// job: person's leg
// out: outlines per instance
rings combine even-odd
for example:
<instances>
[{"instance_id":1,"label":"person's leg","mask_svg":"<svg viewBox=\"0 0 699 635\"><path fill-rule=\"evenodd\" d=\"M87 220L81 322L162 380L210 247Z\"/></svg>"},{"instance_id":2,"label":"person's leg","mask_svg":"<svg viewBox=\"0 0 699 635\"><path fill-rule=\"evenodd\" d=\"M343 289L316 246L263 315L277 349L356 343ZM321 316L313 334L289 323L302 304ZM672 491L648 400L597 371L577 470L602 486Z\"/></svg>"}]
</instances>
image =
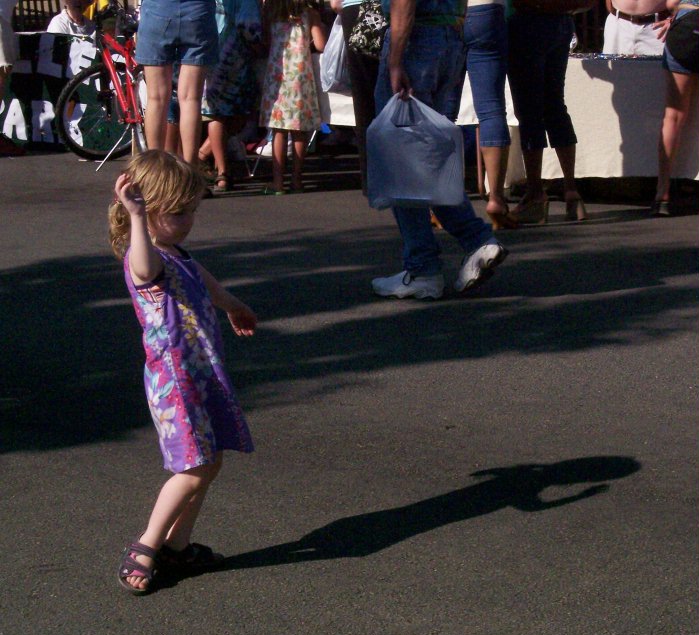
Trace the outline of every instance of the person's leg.
<instances>
[{"instance_id":1,"label":"person's leg","mask_svg":"<svg viewBox=\"0 0 699 635\"><path fill-rule=\"evenodd\" d=\"M576 144L554 148L563 174L563 187L565 200L575 199L579 197L575 180L575 170Z\"/></svg>"},{"instance_id":2,"label":"person's leg","mask_svg":"<svg viewBox=\"0 0 699 635\"><path fill-rule=\"evenodd\" d=\"M164 543L173 549L179 551L187 547L191 541L191 535L210 485L216 477L221 469L223 453L218 451L215 461L208 470L206 476L207 480L203 482L199 490L190 498L188 503L172 525L164 541Z\"/></svg>"},{"instance_id":3,"label":"person's leg","mask_svg":"<svg viewBox=\"0 0 699 635\"><path fill-rule=\"evenodd\" d=\"M187 544L208 487L220 470L223 453L217 453L215 463L200 466L174 475L164 484L159 494L149 520L148 527L139 540L139 542L158 551L167 539L174 545L180 545L186 538ZM137 589L145 589L147 585L145 578L138 576L128 576L127 582ZM138 554L135 559L143 565L150 567L154 564L151 558Z\"/></svg>"},{"instance_id":4,"label":"person's leg","mask_svg":"<svg viewBox=\"0 0 699 635\"><path fill-rule=\"evenodd\" d=\"M180 69L177 92L180 109L180 130L183 158L187 163L196 164L199 149L201 142L201 128L202 124L201 111L201 103L207 67L203 66L183 63Z\"/></svg>"},{"instance_id":5,"label":"person's leg","mask_svg":"<svg viewBox=\"0 0 699 635\"><path fill-rule=\"evenodd\" d=\"M211 142L208 133L199 149L198 154L198 158L200 162L208 162L213 155L211 146Z\"/></svg>"},{"instance_id":6,"label":"person's leg","mask_svg":"<svg viewBox=\"0 0 699 635\"><path fill-rule=\"evenodd\" d=\"M506 118L505 93L505 81L507 65L507 34L503 7L499 5L474 6L467 13L464 29L464 39L467 49L467 69L473 96L474 107L478 118L480 131L480 150L483 156L490 190L486 210L491 216L506 216L507 206L504 194L504 187L510 139Z\"/></svg>"},{"instance_id":7,"label":"person's leg","mask_svg":"<svg viewBox=\"0 0 699 635\"><path fill-rule=\"evenodd\" d=\"M347 49L347 63L351 85L357 142L362 188L363 193L366 197L367 191L366 150L366 130L376 114L374 91L377 81L379 61L355 52L350 49L348 43L351 31L356 23L359 10L359 4L342 8L342 19L343 35Z\"/></svg>"},{"instance_id":8,"label":"person's leg","mask_svg":"<svg viewBox=\"0 0 699 635\"><path fill-rule=\"evenodd\" d=\"M147 90L147 106L144 117L145 132L148 149L165 149L167 116L172 90L172 65L158 66L145 65L144 74Z\"/></svg>"},{"instance_id":9,"label":"person's leg","mask_svg":"<svg viewBox=\"0 0 699 635\"><path fill-rule=\"evenodd\" d=\"M679 146L682 131L687 118L692 97L699 87L699 76L692 74L683 74L666 71L666 101L658 145L658 178L655 197L655 201L670 201L670 188L673 166Z\"/></svg>"},{"instance_id":10,"label":"person's leg","mask_svg":"<svg viewBox=\"0 0 699 635\"><path fill-rule=\"evenodd\" d=\"M167 122L166 126L166 130L164 146L164 150L173 154L179 155L181 151L181 148L179 132L179 124Z\"/></svg>"},{"instance_id":11,"label":"person's leg","mask_svg":"<svg viewBox=\"0 0 699 635\"><path fill-rule=\"evenodd\" d=\"M545 204L545 195L541 178L541 159L543 155L543 149L547 144L543 117L545 85L545 52L543 38L547 34L538 32L545 25L544 18L523 14L515 14L508 23L509 39L508 72L515 114L518 118L521 143L527 184L526 193L514 211L519 217L530 205L536 205L542 209Z\"/></svg>"},{"instance_id":12,"label":"person's leg","mask_svg":"<svg viewBox=\"0 0 699 635\"><path fill-rule=\"evenodd\" d=\"M228 137L228 129L227 122L222 118L213 118L208 125L208 139L210 146L211 153L213 154L217 175L228 179L227 143ZM220 183L217 177L216 185L228 186L228 183L222 184L223 178Z\"/></svg>"},{"instance_id":13,"label":"person's leg","mask_svg":"<svg viewBox=\"0 0 699 635\"><path fill-rule=\"evenodd\" d=\"M279 192L283 191L284 174L286 166L287 144L288 134L286 130L274 129L272 141L272 171L273 175L272 182L272 186L275 191Z\"/></svg>"},{"instance_id":14,"label":"person's leg","mask_svg":"<svg viewBox=\"0 0 699 635\"><path fill-rule=\"evenodd\" d=\"M293 153L291 187L293 190L300 191L303 189L303 166L308 144L308 133L304 131L292 131L291 134Z\"/></svg>"},{"instance_id":15,"label":"person's leg","mask_svg":"<svg viewBox=\"0 0 699 635\"><path fill-rule=\"evenodd\" d=\"M544 121L551 145L556 151L564 178L564 191L566 200L579 199L575 179L575 147L577 140L572 122L565 103L565 78L567 69L570 40L574 31L574 25L571 16L560 16L557 30L552 33L546 58L545 81Z\"/></svg>"}]
</instances>

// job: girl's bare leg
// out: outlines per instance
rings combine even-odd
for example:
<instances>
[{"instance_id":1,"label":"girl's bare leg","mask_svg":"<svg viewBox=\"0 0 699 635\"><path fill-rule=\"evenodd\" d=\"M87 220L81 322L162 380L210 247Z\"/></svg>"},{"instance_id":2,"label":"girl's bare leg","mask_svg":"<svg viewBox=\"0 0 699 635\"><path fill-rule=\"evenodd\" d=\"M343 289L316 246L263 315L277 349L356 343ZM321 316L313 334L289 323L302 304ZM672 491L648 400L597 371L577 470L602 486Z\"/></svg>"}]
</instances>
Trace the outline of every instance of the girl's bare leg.
<instances>
[{"instance_id":1,"label":"girl's bare leg","mask_svg":"<svg viewBox=\"0 0 699 635\"><path fill-rule=\"evenodd\" d=\"M276 129L273 131L272 148L272 162L273 176L272 185L275 190L282 191L283 187L284 174L286 165L287 143L287 131Z\"/></svg>"},{"instance_id":2,"label":"girl's bare leg","mask_svg":"<svg viewBox=\"0 0 699 635\"><path fill-rule=\"evenodd\" d=\"M292 131L291 134L293 150L292 175L291 185L292 189L299 190L303 189L303 180L302 175L303 165L306 153L308 141L308 134L303 131Z\"/></svg>"},{"instance_id":3,"label":"girl's bare leg","mask_svg":"<svg viewBox=\"0 0 699 635\"><path fill-rule=\"evenodd\" d=\"M167 541L175 548L189 544L189 539L209 486L220 470L222 459L222 453L218 452L214 463L201 466L173 475L162 487L150 517L147 529L139 540L143 544L157 550ZM144 588L148 585L144 577L138 576L128 576L126 581L136 588ZM152 558L138 554L135 559L148 567L153 565Z\"/></svg>"}]
</instances>

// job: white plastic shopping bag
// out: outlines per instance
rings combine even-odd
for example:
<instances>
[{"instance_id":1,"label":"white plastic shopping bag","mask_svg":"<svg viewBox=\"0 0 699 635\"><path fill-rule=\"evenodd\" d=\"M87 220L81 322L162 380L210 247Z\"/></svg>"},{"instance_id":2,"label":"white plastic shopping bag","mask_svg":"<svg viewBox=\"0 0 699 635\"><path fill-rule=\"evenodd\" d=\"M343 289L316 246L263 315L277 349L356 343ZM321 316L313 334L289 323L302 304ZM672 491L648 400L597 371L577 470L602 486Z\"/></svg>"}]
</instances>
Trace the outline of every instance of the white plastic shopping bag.
<instances>
[{"instance_id":1,"label":"white plastic shopping bag","mask_svg":"<svg viewBox=\"0 0 699 635\"><path fill-rule=\"evenodd\" d=\"M378 209L397 206L404 207L428 207L440 205L458 205L464 202L464 172L463 139L461 130L447 118L413 97L403 101L395 94L367 129L367 184L369 205Z\"/></svg>"},{"instance_id":2,"label":"white plastic shopping bag","mask_svg":"<svg viewBox=\"0 0 699 635\"><path fill-rule=\"evenodd\" d=\"M340 15L338 15L334 22L323 52L320 57L320 73L321 87L324 92L332 91L337 92L348 92L350 85L346 59L346 46L344 40Z\"/></svg>"}]
</instances>

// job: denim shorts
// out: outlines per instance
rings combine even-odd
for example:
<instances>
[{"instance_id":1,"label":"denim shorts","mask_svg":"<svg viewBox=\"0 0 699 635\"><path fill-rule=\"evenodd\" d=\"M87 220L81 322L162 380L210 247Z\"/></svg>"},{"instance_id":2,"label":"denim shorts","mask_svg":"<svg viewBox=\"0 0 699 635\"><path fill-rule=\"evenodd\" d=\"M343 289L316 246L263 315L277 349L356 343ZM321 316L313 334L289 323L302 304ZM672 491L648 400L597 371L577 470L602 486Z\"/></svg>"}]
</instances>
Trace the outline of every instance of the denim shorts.
<instances>
[{"instance_id":1,"label":"denim shorts","mask_svg":"<svg viewBox=\"0 0 699 635\"><path fill-rule=\"evenodd\" d=\"M165 66L178 62L188 65L213 66L218 60L218 37L215 16L215 0L143 0L140 11L140 16L135 55L136 62L148 66Z\"/></svg>"},{"instance_id":2,"label":"denim shorts","mask_svg":"<svg viewBox=\"0 0 699 635\"><path fill-rule=\"evenodd\" d=\"M673 73L684 74L691 74L692 72L675 59L666 46L665 45L663 52L662 67L667 70ZM674 19L678 20L693 9L681 9L676 15Z\"/></svg>"}]
</instances>

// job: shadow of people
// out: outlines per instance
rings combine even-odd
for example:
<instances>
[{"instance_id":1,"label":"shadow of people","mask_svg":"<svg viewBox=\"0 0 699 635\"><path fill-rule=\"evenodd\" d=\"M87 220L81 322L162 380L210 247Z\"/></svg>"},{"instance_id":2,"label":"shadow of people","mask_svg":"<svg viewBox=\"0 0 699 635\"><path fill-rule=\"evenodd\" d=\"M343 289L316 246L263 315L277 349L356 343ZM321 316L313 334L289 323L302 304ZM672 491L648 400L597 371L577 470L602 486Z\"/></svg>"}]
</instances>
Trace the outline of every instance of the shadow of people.
<instances>
[{"instance_id":1,"label":"shadow of people","mask_svg":"<svg viewBox=\"0 0 699 635\"><path fill-rule=\"evenodd\" d=\"M573 459L550 464L529 464L482 470L471 475L477 477L492 477L486 481L401 507L341 518L315 530L294 541L228 557L221 568L225 570L260 567L327 559L362 557L378 552L404 540L448 524L487 514L509 507L528 512L542 511L579 501L607 491L609 485L603 482L628 476L641 468L640 463L631 457L603 456ZM551 486L568 486L586 483L596 483L576 493L548 501L541 498L542 491Z\"/></svg>"}]
</instances>

